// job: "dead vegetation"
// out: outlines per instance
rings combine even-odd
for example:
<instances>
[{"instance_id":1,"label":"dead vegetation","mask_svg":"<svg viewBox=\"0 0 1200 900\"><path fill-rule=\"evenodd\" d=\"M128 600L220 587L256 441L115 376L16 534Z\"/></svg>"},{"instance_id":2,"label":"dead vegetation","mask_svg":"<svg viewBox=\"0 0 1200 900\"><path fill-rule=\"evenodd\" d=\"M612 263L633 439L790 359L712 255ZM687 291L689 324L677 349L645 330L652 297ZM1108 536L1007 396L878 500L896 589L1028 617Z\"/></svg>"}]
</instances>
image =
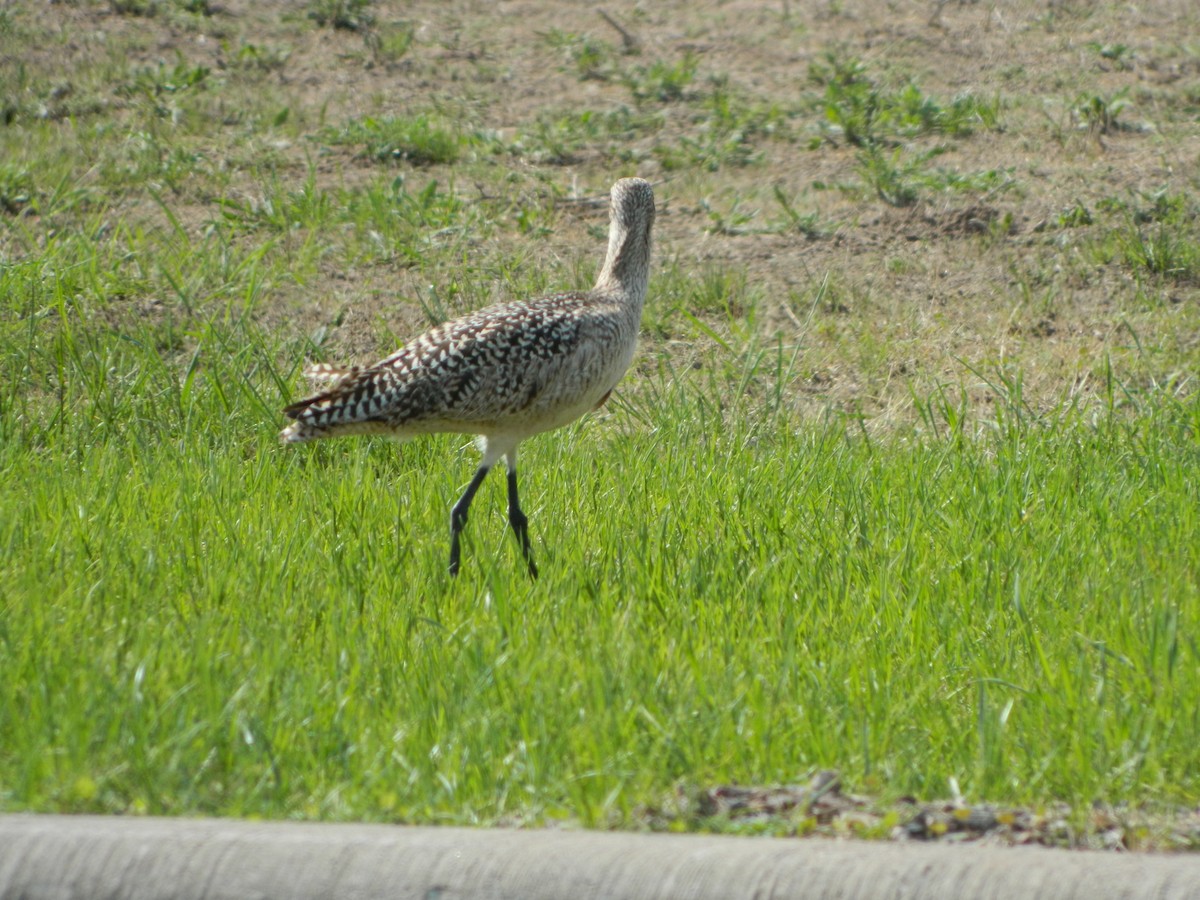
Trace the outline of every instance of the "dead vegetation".
<instances>
[{"instance_id":1,"label":"dead vegetation","mask_svg":"<svg viewBox=\"0 0 1200 900\"><path fill-rule=\"evenodd\" d=\"M723 785L704 788L682 788L660 808L641 811L644 822L653 829L679 828L787 836L864 837L897 841L929 841L1010 846L1024 845L1099 850L1193 850L1200 846L1200 809L1160 811L1100 805L1081 811L1061 802L1038 808L971 804L961 797L939 802L920 801L913 797L902 797L890 805L845 791L836 771L821 771L806 785L751 786Z\"/></svg>"}]
</instances>

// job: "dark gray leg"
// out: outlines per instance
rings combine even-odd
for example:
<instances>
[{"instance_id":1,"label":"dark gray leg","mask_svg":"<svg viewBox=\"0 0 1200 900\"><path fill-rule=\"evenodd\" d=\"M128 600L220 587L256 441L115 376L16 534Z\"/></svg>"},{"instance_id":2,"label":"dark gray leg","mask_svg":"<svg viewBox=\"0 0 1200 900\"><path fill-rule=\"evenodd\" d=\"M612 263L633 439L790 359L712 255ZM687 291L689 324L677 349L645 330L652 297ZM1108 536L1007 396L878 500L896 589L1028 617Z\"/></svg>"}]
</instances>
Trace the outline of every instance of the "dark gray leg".
<instances>
[{"instance_id":1,"label":"dark gray leg","mask_svg":"<svg viewBox=\"0 0 1200 900\"><path fill-rule=\"evenodd\" d=\"M451 538L449 572L451 576L457 575L460 565L460 535L468 519L468 511L475 494L490 470L488 467L480 466L465 490L452 509L451 516Z\"/></svg>"},{"instance_id":2,"label":"dark gray leg","mask_svg":"<svg viewBox=\"0 0 1200 900\"><path fill-rule=\"evenodd\" d=\"M530 541L528 534L528 518L520 508L518 496L517 473L515 468L509 468L507 473L508 489L508 514L509 522L517 538L532 578L536 579L538 575L538 569L532 557Z\"/></svg>"}]
</instances>

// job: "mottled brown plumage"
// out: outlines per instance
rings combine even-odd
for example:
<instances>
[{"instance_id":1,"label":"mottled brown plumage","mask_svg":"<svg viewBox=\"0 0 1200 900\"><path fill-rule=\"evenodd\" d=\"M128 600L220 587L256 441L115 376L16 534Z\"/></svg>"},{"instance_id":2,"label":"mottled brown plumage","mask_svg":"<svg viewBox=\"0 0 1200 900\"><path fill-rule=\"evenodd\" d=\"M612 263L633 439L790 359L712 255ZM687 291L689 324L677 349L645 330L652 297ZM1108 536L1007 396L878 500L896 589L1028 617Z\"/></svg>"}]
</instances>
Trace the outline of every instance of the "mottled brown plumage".
<instances>
[{"instance_id":1,"label":"mottled brown plumage","mask_svg":"<svg viewBox=\"0 0 1200 900\"><path fill-rule=\"evenodd\" d=\"M480 435L483 455L479 469L451 513L451 573L459 567L459 539L473 495L491 467L504 455L508 467L509 517L532 574L536 575L525 518L517 502L516 473L517 445L528 436L563 426L603 402L626 371L633 356L648 280L651 234L655 211L652 188L645 180L621 179L612 188L608 254L592 291L570 292L486 308L429 330L371 367L314 365L306 373L314 382L327 384L326 390L284 408L293 421L281 434L283 442L294 443L349 434L380 433L403 439L422 433L454 432Z\"/></svg>"}]
</instances>

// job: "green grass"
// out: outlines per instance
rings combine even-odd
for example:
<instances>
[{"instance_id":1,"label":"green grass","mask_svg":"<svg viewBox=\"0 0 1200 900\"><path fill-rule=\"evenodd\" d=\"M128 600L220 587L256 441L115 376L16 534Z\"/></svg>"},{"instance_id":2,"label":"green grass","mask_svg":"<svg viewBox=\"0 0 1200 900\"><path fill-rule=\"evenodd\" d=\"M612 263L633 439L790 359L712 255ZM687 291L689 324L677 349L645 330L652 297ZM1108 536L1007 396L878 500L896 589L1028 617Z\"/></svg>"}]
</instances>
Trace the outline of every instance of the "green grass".
<instances>
[{"instance_id":1,"label":"green grass","mask_svg":"<svg viewBox=\"0 0 1200 900\"><path fill-rule=\"evenodd\" d=\"M1196 205L1189 197L1160 191L1149 195L1136 197L1130 202L1110 198L1104 205L1105 211L1115 214L1108 227L1095 230L1099 233L1090 243L1091 256L1102 262L1118 260L1139 276L1150 275L1178 283L1195 282L1200 275L1200 230L1196 227L1200 218Z\"/></svg>"},{"instance_id":2,"label":"green grass","mask_svg":"<svg viewBox=\"0 0 1200 900\"><path fill-rule=\"evenodd\" d=\"M371 0L309 0L307 16L318 25L353 31L363 31L370 28L375 23L375 15L370 12Z\"/></svg>"},{"instance_id":3,"label":"green grass","mask_svg":"<svg viewBox=\"0 0 1200 900\"><path fill-rule=\"evenodd\" d=\"M539 36L546 45L561 52L563 61L566 65L562 66L563 71L573 72L581 80L607 81L613 77L616 71L615 64L616 50L606 42L554 28Z\"/></svg>"},{"instance_id":4,"label":"green grass","mask_svg":"<svg viewBox=\"0 0 1200 900\"><path fill-rule=\"evenodd\" d=\"M689 50L645 15L629 23L653 47L679 47L667 58L626 57L597 37L547 30L526 44L534 63L466 33L399 22L372 23L374 4L315 2L256 31L204 3L113 3L111 45L71 26L54 32L14 6L0 24L0 559L0 809L643 827L760 827L700 820L670 799L719 784L788 784L836 768L848 789L888 804L905 795L1039 806L1068 801L1082 826L1093 802L1183 810L1200 799L1200 488L1200 396L1194 391L1198 233L1189 181L1095 191L1099 142L1150 140L1119 121L1119 86L1056 83L1059 96L1103 97L1109 111L1042 197L1043 172L1067 153L1015 76L1001 102L927 94L913 77L886 79L852 56L826 56L800 98L705 68L725 55ZM640 357L603 413L522 446L522 490L542 578L531 583L505 520L503 478L493 475L474 504L459 580L446 575L449 509L477 464L469 438L363 439L285 449L276 440L305 359L385 353L423 326L497 300L589 284L604 238L603 189L642 165L654 171L661 213ZM205 14L224 31L221 55L174 57L153 42ZM55 54L21 56L40 41L84 48L68 83ZM543 90L544 63L555 55L573 76ZM1088 52L1107 65L1142 57L1119 45ZM307 12L354 17L316 36ZM1163 154L1180 136L1163 120Z\"/></svg>"},{"instance_id":5,"label":"green grass","mask_svg":"<svg viewBox=\"0 0 1200 900\"><path fill-rule=\"evenodd\" d=\"M361 146L367 156L382 161L405 161L415 164L449 163L457 160L463 147L469 139L448 127L444 127L424 115L408 117L367 118L360 122L353 122L339 130L331 130L327 136L331 144Z\"/></svg>"},{"instance_id":6,"label":"green grass","mask_svg":"<svg viewBox=\"0 0 1200 900\"><path fill-rule=\"evenodd\" d=\"M903 439L867 440L850 421L798 422L786 413L787 349L757 350L709 378L645 378L627 388L615 414L527 444L523 478L543 579L529 583L504 524L500 478L484 487L470 526L463 578L445 575L447 508L474 465L462 438L425 439L398 450L383 440L283 449L274 438L299 354L236 316L176 335L168 329L115 332L88 318L61 283L17 291L22 320L7 312L1 465L8 490L0 501L0 550L7 561L0 640L0 780L5 808L482 822L576 818L589 825L637 825L638 813L682 783L775 782L828 765L887 794L938 795L952 778L973 798L1187 802L1197 794L1200 589L1200 501L1196 489L1200 403L1119 393L1099 419L1065 408L1036 416L1023 403L1015 376L993 379L999 411L993 430L972 436L952 403L929 401L925 429Z\"/></svg>"},{"instance_id":7,"label":"green grass","mask_svg":"<svg viewBox=\"0 0 1200 900\"><path fill-rule=\"evenodd\" d=\"M829 50L822 62L812 63L809 72L809 80L824 91L819 106L825 117L827 136L861 148L890 143L896 138L930 134L965 137L977 130L999 130L1002 104L999 97L985 99L969 94L962 94L945 103L925 93L912 81L897 89L887 87L870 76L868 67L859 59L842 57Z\"/></svg>"},{"instance_id":8,"label":"green grass","mask_svg":"<svg viewBox=\"0 0 1200 900\"><path fill-rule=\"evenodd\" d=\"M633 157L627 146L641 136L652 135L662 128L662 120L653 114L632 111L627 107L621 106L605 112L589 110L552 111L542 114L511 148L516 155L544 164L565 165L575 163L587 153L600 154L619 161Z\"/></svg>"},{"instance_id":9,"label":"green grass","mask_svg":"<svg viewBox=\"0 0 1200 900\"><path fill-rule=\"evenodd\" d=\"M891 206L904 207L912 205L925 195L933 196L942 192L995 195L1014 186L1011 170L991 170L962 174L951 169L930 167L930 161L946 152L944 147L906 157L899 148L888 153L875 143L857 153L856 170L871 194Z\"/></svg>"},{"instance_id":10,"label":"green grass","mask_svg":"<svg viewBox=\"0 0 1200 900\"><path fill-rule=\"evenodd\" d=\"M695 76L698 64L696 57L691 52L685 52L680 60L673 63L657 60L647 65L633 65L624 75L624 82L629 89L635 101L639 103L653 102L668 103L684 100Z\"/></svg>"}]
</instances>

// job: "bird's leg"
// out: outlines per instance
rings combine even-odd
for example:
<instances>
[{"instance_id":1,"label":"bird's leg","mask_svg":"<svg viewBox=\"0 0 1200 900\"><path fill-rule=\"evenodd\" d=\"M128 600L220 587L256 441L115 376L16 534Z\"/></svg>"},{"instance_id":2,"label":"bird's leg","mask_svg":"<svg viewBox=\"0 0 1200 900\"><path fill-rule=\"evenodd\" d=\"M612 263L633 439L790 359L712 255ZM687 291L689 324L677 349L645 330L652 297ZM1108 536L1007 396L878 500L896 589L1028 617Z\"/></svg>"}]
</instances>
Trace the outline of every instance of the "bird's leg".
<instances>
[{"instance_id":1,"label":"bird's leg","mask_svg":"<svg viewBox=\"0 0 1200 900\"><path fill-rule=\"evenodd\" d=\"M515 452L508 454L508 469L507 473L508 493L508 514L509 522L519 542L523 556L528 566L531 577L536 579L538 575L538 569L533 559L528 531L528 518L520 508L518 496L517 475Z\"/></svg>"},{"instance_id":2,"label":"bird's leg","mask_svg":"<svg viewBox=\"0 0 1200 900\"><path fill-rule=\"evenodd\" d=\"M460 563L460 535L468 519L468 511L473 498L489 471L491 467L481 465L451 511L451 538L449 572L452 577L458 574Z\"/></svg>"}]
</instances>

